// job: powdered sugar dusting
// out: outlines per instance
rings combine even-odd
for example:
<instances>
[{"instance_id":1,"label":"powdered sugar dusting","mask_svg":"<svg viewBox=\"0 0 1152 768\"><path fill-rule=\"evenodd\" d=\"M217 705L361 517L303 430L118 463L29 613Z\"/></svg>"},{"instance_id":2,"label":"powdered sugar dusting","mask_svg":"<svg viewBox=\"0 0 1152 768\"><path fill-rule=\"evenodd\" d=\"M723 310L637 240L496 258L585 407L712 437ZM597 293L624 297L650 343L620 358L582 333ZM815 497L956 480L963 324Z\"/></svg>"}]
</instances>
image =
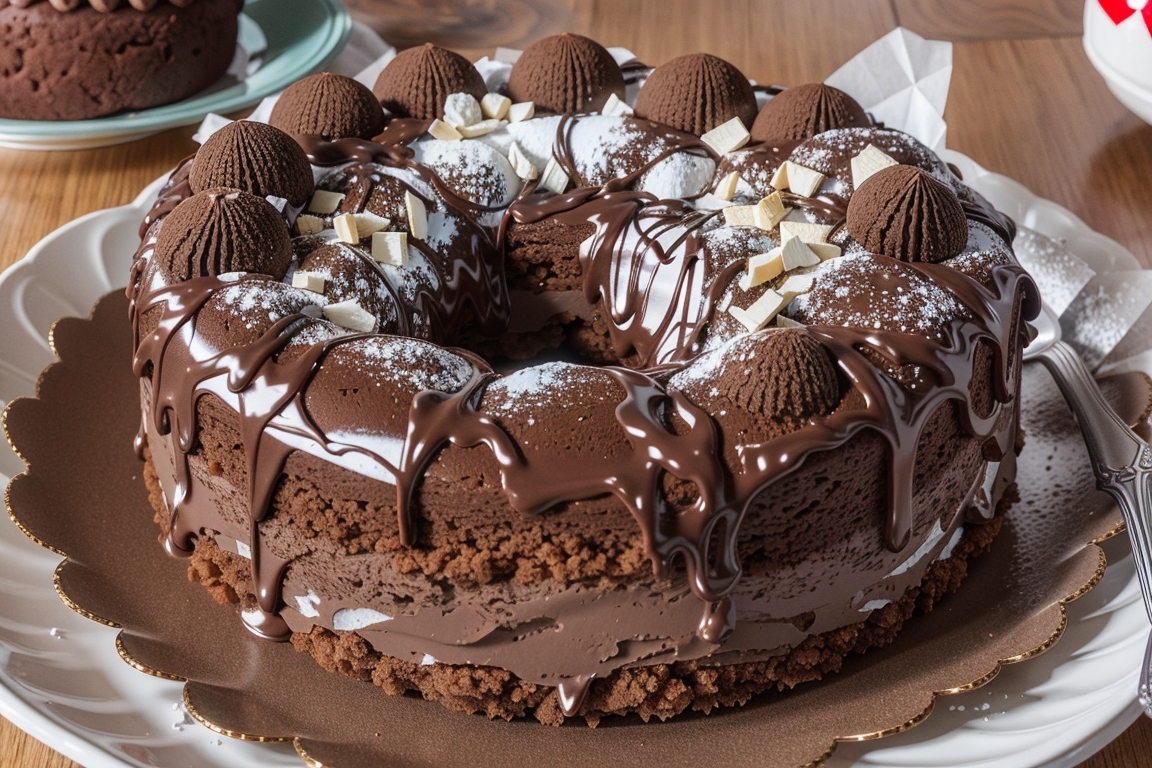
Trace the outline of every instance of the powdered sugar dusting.
<instances>
[{"instance_id":1,"label":"powdered sugar dusting","mask_svg":"<svg viewBox=\"0 0 1152 768\"><path fill-rule=\"evenodd\" d=\"M901 163L914 165L928 172L942 182L951 184L954 176L943 162L927 147L908 134L891 129L872 127L851 127L831 130L817 135L805 141L795 148L789 158L793 162L820 172L829 178L823 187L824 191L846 194L852 191L851 158L859 154L870 144Z\"/></svg>"},{"instance_id":2,"label":"powdered sugar dusting","mask_svg":"<svg viewBox=\"0 0 1152 768\"><path fill-rule=\"evenodd\" d=\"M626 177L671 151L676 145L667 137L653 134L650 130L639 128L634 120L625 116L594 115L572 119L568 137L574 165L586 185L601 186L614 179ZM638 186L662 199L693 197L704 191L709 186L716 167L711 158L685 152L674 152L647 171L640 180Z\"/></svg>"},{"instance_id":3,"label":"powdered sugar dusting","mask_svg":"<svg viewBox=\"0 0 1152 768\"><path fill-rule=\"evenodd\" d=\"M699 195L709 187L715 171L715 164L712 159L685 152L677 152L655 164L652 168L642 175L637 184L638 189L649 192L661 199L689 198Z\"/></svg>"},{"instance_id":4,"label":"powdered sugar dusting","mask_svg":"<svg viewBox=\"0 0 1152 768\"><path fill-rule=\"evenodd\" d=\"M812 272L818 277L810 293L799 297L792 304L796 319L807 324L832 324L850 327L910 333L936 338L946 323L965 314L963 306L946 290L898 262L866 254L842 257L824 262Z\"/></svg>"},{"instance_id":5,"label":"powdered sugar dusting","mask_svg":"<svg viewBox=\"0 0 1152 768\"><path fill-rule=\"evenodd\" d=\"M233 317L233 323L250 330L264 327L290 315L299 314L303 308L310 305L323 306L328 302L322 295L278 283L254 279L240 281L230 284L218 292L213 298L214 303Z\"/></svg>"},{"instance_id":6,"label":"powdered sugar dusting","mask_svg":"<svg viewBox=\"0 0 1152 768\"><path fill-rule=\"evenodd\" d=\"M507 159L492 146L475 140L452 141L426 140L417 142L412 145L416 161L434 170L454 192L471 201L487 207L503 207L509 204L520 191L521 183Z\"/></svg>"},{"instance_id":7,"label":"powdered sugar dusting","mask_svg":"<svg viewBox=\"0 0 1152 768\"><path fill-rule=\"evenodd\" d=\"M761 334L775 332L768 330L739 336L724 341L723 344L698 357L689 365L669 378L669 390L693 389L695 385L716 381L727 360L734 360L744 362L755 358L755 347L750 343L752 339ZM711 393L716 396L720 391L714 386Z\"/></svg>"},{"instance_id":8,"label":"powdered sugar dusting","mask_svg":"<svg viewBox=\"0 0 1152 768\"><path fill-rule=\"evenodd\" d=\"M1051 238L1031 229L1020 226L1013 246L1019 261L1035 280L1045 303L1059 316L1065 311L1080 291L1091 280L1095 273L1087 264L1068 249L1064 241Z\"/></svg>"},{"instance_id":9,"label":"powdered sugar dusting","mask_svg":"<svg viewBox=\"0 0 1152 768\"><path fill-rule=\"evenodd\" d=\"M487 412L497 416L515 415L532 426L538 417L542 418L547 409L555 406L562 396L589 381L589 377L604 375L593 368L562 362L551 362L521 369L493 381L487 388L484 398L484 407Z\"/></svg>"},{"instance_id":10,"label":"powdered sugar dusting","mask_svg":"<svg viewBox=\"0 0 1152 768\"><path fill-rule=\"evenodd\" d=\"M379 386L385 384L401 386L411 392L430 390L452 393L459 391L472 377L474 369L464 358L436 345L409 338L389 336L376 336L348 342L345 349L357 355L359 369L366 377L368 383Z\"/></svg>"}]
</instances>

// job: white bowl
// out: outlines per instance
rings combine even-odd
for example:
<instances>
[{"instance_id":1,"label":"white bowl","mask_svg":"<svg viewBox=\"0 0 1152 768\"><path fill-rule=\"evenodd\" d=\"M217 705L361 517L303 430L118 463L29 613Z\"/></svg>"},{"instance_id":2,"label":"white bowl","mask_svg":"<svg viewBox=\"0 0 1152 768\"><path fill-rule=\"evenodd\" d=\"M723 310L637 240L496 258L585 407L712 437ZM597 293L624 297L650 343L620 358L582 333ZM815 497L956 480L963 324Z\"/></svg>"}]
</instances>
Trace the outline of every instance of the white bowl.
<instances>
[{"instance_id":1,"label":"white bowl","mask_svg":"<svg viewBox=\"0 0 1152 768\"><path fill-rule=\"evenodd\" d=\"M1152 123L1152 32L1139 8L1147 4L1141 0L1133 0L1127 4L1132 13L1117 23L1105 10L1100 0L1086 0L1084 19L1084 48L1091 62L1104 79L1111 92L1128 108L1147 122ZM1121 8L1126 4L1120 0Z\"/></svg>"}]
</instances>

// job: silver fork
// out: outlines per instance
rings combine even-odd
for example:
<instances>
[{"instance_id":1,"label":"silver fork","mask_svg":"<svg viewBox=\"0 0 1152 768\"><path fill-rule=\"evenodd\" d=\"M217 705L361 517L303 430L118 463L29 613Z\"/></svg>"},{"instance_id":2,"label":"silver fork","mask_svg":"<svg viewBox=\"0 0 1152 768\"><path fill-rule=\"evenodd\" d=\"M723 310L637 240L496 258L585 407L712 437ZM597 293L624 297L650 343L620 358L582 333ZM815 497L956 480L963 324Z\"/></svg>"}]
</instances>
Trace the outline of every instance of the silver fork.
<instances>
[{"instance_id":1,"label":"silver fork","mask_svg":"<svg viewBox=\"0 0 1152 768\"><path fill-rule=\"evenodd\" d=\"M1032 323L1039 333L1025 350L1024 360L1039 360L1052 375L1077 420L1085 441L1099 489L1109 493L1119 506L1126 524L1146 610L1152 620L1152 479L1152 448L1129 428L1107 403L1082 359L1066 342L1061 341L1061 329L1057 318L1049 307L1043 306L1040 316ZM1149 634L1137 695L1145 714L1152 718L1152 634Z\"/></svg>"}]
</instances>

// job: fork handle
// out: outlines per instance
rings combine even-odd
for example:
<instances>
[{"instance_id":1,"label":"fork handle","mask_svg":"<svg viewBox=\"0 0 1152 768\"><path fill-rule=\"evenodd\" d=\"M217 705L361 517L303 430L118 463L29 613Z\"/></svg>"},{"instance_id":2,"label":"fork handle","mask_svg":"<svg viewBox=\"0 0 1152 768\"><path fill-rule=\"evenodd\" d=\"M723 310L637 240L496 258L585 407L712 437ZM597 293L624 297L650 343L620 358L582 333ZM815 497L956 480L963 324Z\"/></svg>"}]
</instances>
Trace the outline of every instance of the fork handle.
<instances>
[{"instance_id":1,"label":"fork handle","mask_svg":"<svg viewBox=\"0 0 1152 768\"><path fill-rule=\"evenodd\" d=\"M1059 341L1037 356L1051 374L1074 414L1082 432L1099 489L1110 494L1119 506L1129 532L1134 559L1147 612L1152 619L1152 474L1152 448L1129 428L1108 404L1081 358L1066 342Z\"/></svg>"}]
</instances>

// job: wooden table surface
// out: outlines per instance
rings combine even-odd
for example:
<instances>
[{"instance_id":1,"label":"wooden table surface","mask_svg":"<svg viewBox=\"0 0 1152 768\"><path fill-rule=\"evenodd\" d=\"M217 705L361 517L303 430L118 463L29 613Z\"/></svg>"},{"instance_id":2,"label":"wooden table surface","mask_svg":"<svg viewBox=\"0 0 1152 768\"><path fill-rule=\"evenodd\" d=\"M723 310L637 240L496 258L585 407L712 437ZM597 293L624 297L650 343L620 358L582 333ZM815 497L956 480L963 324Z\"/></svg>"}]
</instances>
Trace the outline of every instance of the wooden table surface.
<instances>
[{"instance_id":1,"label":"wooden table surface","mask_svg":"<svg viewBox=\"0 0 1152 768\"><path fill-rule=\"evenodd\" d=\"M345 0L354 14L399 46L430 39L474 58L491 53L493 46L520 47L543 35L570 30L631 49L643 60L655 65L682 53L705 51L724 57L760 82L791 84L820 80L873 40L900 24L930 38L955 40L953 84L948 104L949 146L968 154L985 167L1018 180L1038 194L1068 207L1096 230L1123 243L1145 267L1152 267L1152 130L1114 100L1088 62L1080 42L1083 0L727 0L705 4L686 0ZM191 128L182 128L124 146L78 152L40 153L0 150L0 221L4 222L4 237L0 242L0 270L17 261L41 237L81 214L130 201L141 188L195 149ZM1152 721L1142 718L1083 766L1094 768L1152 768ZM0 719L0 768L70 768L75 765Z\"/></svg>"}]
</instances>

